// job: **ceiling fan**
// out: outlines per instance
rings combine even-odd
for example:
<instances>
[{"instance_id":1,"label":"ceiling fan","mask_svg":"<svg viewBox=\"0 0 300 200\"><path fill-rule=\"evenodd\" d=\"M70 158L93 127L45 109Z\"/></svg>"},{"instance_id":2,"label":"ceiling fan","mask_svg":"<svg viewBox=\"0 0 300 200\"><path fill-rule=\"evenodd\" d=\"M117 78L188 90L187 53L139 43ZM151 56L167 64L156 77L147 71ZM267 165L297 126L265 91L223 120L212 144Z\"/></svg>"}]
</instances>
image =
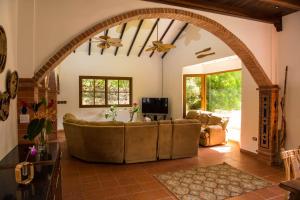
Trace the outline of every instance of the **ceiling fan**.
<instances>
[{"instance_id":1,"label":"ceiling fan","mask_svg":"<svg viewBox=\"0 0 300 200\"><path fill-rule=\"evenodd\" d=\"M160 53L161 52L165 53L174 48L176 48L176 46L172 44L165 44L160 40L158 40L158 26L159 26L157 22L157 39L156 41L152 41L152 46L146 49L145 51L156 51Z\"/></svg>"},{"instance_id":2,"label":"ceiling fan","mask_svg":"<svg viewBox=\"0 0 300 200\"><path fill-rule=\"evenodd\" d=\"M206 48L202 50L195 53L195 54L197 57L197 58L201 59L199 58L203 58L207 56L213 55L216 53L214 52L208 53L204 53L210 51L211 49L211 47L207 48Z\"/></svg>"},{"instance_id":3,"label":"ceiling fan","mask_svg":"<svg viewBox=\"0 0 300 200\"><path fill-rule=\"evenodd\" d=\"M117 47L121 47L123 46L121 42L121 39L117 38L112 38L108 36L104 35L102 36L96 37L93 39L97 40L93 42L99 42L99 44L97 46L102 49L106 49L112 46Z\"/></svg>"}]
</instances>

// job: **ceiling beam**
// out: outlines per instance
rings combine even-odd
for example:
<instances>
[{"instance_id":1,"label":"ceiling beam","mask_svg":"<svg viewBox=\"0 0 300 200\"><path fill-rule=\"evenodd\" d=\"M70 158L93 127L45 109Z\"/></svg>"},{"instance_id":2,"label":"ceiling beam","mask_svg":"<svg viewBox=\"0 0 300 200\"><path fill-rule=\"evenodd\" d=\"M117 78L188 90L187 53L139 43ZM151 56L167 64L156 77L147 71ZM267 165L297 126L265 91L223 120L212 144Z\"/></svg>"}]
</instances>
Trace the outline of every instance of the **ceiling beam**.
<instances>
[{"instance_id":1,"label":"ceiling beam","mask_svg":"<svg viewBox=\"0 0 300 200\"><path fill-rule=\"evenodd\" d=\"M119 39L122 40L124 34L127 24L128 23L124 23L122 27L121 33ZM119 48L120 47L116 47L114 55L116 56L118 52Z\"/></svg>"},{"instance_id":2,"label":"ceiling beam","mask_svg":"<svg viewBox=\"0 0 300 200\"><path fill-rule=\"evenodd\" d=\"M138 55L138 57L140 57L146 46L149 40L152 35L154 30L158 23L160 19L158 18L155 22L153 26L152 27L151 31L150 31L148 36L145 41Z\"/></svg>"},{"instance_id":3,"label":"ceiling beam","mask_svg":"<svg viewBox=\"0 0 300 200\"><path fill-rule=\"evenodd\" d=\"M162 42L162 41L169 30L173 24L175 20L174 19L172 20L171 21L166 29L161 37L159 41ZM153 50L149 56L151 58L153 56L154 52Z\"/></svg>"},{"instance_id":4,"label":"ceiling beam","mask_svg":"<svg viewBox=\"0 0 300 200\"><path fill-rule=\"evenodd\" d=\"M92 43L91 44L92 40L90 37L88 45L88 55L90 56L91 55L91 51Z\"/></svg>"},{"instance_id":5,"label":"ceiling beam","mask_svg":"<svg viewBox=\"0 0 300 200\"><path fill-rule=\"evenodd\" d=\"M101 55L103 55L105 49L103 47L101 50ZM109 29L106 30L104 35L107 36L109 31Z\"/></svg>"},{"instance_id":6,"label":"ceiling beam","mask_svg":"<svg viewBox=\"0 0 300 200\"><path fill-rule=\"evenodd\" d=\"M223 4L205 0L143 0L146 1L154 2L158 3L187 8L192 9L204 11L220 14L248 19L249 19L262 22L274 24L274 23L277 20L273 18L268 18L263 16L258 13L244 10L244 9L239 8L231 6L228 6Z\"/></svg>"},{"instance_id":7,"label":"ceiling beam","mask_svg":"<svg viewBox=\"0 0 300 200\"><path fill-rule=\"evenodd\" d=\"M187 28L188 24L189 23L185 23L185 24L180 30L176 36L173 40L171 44L174 45L185 29ZM168 52L165 52L162 56L161 58L163 59L166 55Z\"/></svg>"},{"instance_id":8,"label":"ceiling beam","mask_svg":"<svg viewBox=\"0 0 300 200\"><path fill-rule=\"evenodd\" d=\"M290 9L297 10L299 11L300 9L300 1L298 0L259 0L263 2L264 2L277 6Z\"/></svg>"},{"instance_id":9,"label":"ceiling beam","mask_svg":"<svg viewBox=\"0 0 300 200\"><path fill-rule=\"evenodd\" d=\"M127 56L129 56L131 52L131 51L136 39L142 25L144 21L142 18L139 23L133 39L131 43L129 50L128 48Z\"/></svg>"}]
</instances>

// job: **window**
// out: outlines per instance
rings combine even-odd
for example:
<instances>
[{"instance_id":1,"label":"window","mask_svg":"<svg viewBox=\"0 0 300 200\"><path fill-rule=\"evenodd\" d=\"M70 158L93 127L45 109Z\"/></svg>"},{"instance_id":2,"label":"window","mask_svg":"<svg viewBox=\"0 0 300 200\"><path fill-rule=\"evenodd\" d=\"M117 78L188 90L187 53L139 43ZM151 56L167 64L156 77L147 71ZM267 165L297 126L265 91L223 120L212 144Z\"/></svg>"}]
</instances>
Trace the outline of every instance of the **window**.
<instances>
[{"instance_id":1,"label":"window","mask_svg":"<svg viewBox=\"0 0 300 200\"><path fill-rule=\"evenodd\" d=\"M184 92L183 101L183 106L184 116L188 111L193 110L205 110L213 112L217 110L222 110L226 111L235 110L240 110L241 104L241 70L236 70L234 71L221 72L210 74L205 74L183 75L183 88Z\"/></svg>"},{"instance_id":2,"label":"window","mask_svg":"<svg viewBox=\"0 0 300 200\"><path fill-rule=\"evenodd\" d=\"M113 105L120 106L124 106L124 107L132 105L132 78L128 77L110 77L88 76L79 76L79 107L107 107Z\"/></svg>"}]
</instances>

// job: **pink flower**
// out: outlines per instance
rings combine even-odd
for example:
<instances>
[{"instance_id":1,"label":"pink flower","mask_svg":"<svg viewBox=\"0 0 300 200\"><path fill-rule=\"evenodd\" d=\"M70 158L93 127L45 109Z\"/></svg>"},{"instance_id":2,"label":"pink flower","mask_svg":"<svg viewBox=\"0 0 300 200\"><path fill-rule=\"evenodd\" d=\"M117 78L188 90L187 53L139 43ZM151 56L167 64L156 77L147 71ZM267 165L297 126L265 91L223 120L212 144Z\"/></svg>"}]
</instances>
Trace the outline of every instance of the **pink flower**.
<instances>
[{"instance_id":1,"label":"pink flower","mask_svg":"<svg viewBox=\"0 0 300 200\"><path fill-rule=\"evenodd\" d=\"M33 147L29 147L31 156L33 156L37 155L37 148L36 150L35 146L31 146Z\"/></svg>"}]
</instances>

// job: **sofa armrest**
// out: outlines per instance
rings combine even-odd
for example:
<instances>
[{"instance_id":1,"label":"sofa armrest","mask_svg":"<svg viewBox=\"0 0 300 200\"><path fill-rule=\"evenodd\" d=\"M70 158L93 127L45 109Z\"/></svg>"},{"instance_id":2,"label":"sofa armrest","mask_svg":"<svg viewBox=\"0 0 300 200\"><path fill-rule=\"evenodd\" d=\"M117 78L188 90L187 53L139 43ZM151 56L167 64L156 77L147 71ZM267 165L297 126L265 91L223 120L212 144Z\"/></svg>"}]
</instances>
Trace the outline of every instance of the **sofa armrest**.
<instances>
[{"instance_id":1,"label":"sofa armrest","mask_svg":"<svg viewBox=\"0 0 300 200\"><path fill-rule=\"evenodd\" d=\"M222 126L218 125L211 125L206 128L206 131L209 135L209 144L211 145L215 145L220 144L225 142L226 138L225 134L225 130L223 130Z\"/></svg>"}]
</instances>

